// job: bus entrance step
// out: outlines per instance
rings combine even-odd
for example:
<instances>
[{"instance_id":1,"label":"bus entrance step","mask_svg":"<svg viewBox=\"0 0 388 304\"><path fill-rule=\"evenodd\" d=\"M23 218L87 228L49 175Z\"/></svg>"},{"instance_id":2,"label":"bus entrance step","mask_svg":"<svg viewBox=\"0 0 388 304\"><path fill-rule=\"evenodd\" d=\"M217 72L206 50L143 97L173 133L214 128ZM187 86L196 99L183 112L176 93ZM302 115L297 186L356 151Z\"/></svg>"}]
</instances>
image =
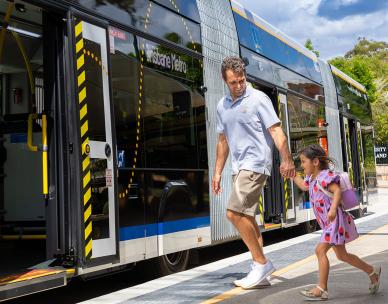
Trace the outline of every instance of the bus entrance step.
<instances>
[{"instance_id":1,"label":"bus entrance step","mask_svg":"<svg viewBox=\"0 0 388 304\"><path fill-rule=\"evenodd\" d=\"M59 287L65 286L67 283L67 274L66 270L60 269L35 269L31 270L27 270L23 272L3 277L0 277L0 302L10 299L34 293Z\"/></svg>"}]
</instances>

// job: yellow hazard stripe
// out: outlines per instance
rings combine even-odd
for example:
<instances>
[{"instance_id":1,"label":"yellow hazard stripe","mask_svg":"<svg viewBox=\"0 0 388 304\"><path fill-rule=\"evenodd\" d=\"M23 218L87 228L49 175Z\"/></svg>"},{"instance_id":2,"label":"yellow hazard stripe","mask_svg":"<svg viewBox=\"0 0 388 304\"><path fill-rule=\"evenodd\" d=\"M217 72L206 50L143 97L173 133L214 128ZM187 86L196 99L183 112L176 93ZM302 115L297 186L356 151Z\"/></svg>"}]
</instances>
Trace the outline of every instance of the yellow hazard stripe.
<instances>
[{"instance_id":1,"label":"yellow hazard stripe","mask_svg":"<svg viewBox=\"0 0 388 304\"><path fill-rule=\"evenodd\" d=\"M90 199L91 197L91 189L90 186L84 195L84 205L86 205Z\"/></svg>"},{"instance_id":2,"label":"yellow hazard stripe","mask_svg":"<svg viewBox=\"0 0 388 304\"><path fill-rule=\"evenodd\" d=\"M83 67L84 63L84 55L82 54L77 60L77 70L78 70Z\"/></svg>"},{"instance_id":3,"label":"yellow hazard stripe","mask_svg":"<svg viewBox=\"0 0 388 304\"><path fill-rule=\"evenodd\" d=\"M85 104L80 111L80 120L82 120L85 116L87 113L87 105Z\"/></svg>"},{"instance_id":4,"label":"yellow hazard stripe","mask_svg":"<svg viewBox=\"0 0 388 304\"><path fill-rule=\"evenodd\" d=\"M86 87L84 87L79 93L79 103L82 103L83 101L86 97Z\"/></svg>"},{"instance_id":5,"label":"yellow hazard stripe","mask_svg":"<svg viewBox=\"0 0 388 304\"><path fill-rule=\"evenodd\" d=\"M83 71L78 77L78 87L80 87L85 81L85 71Z\"/></svg>"},{"instance_id":6,"label":"yellow hazard stripe","mask_svg":"<svg viewBox=\"0 0 388 304\"><path fill-rule=\"evenodd\" d=\"M85 121L83 125L81 127L81 137L83 137L86 133L88 130L88 121Z\"/></svg>"},{"instance_id":7,"label":"yellow hazard stripe","mask_svg":"<svg viewBox=\"0 0 388 304\"><path fill-rule=\"evenodd\" d=\"M85 249L85 256L88 256L90 253L92 249L92 240L91 240L86 244Z\"/></svg>"},{"instance_id":8,"label":"yellow hazard stripe","mask_svg":"<svg viewBox=\"0 0 388 304\"><path fill-rule=\"evenodd\" d=\"M80 39L76 44L76 53L77 53L84 48L84 44L83 39Z\"/></svg>"},{"instance_id":9,"label":"yellow hazard stripe","mask_svg":"<svg viewBox=\"0 0 388 304\"><path fill-rule=\"evenodd\" d=\"M78 37L82 32L82 21L78 23L75 27L75 37Z\"/></svg>"},{"instance_id":10,"label":"yellow hazard stripe","mask_svg":"<svg viewBox=\"0 0 388 304\"><path fill-rule=\"evenodd\" d=\"M77 81L79 93L78 94L78 99L80 106L79 112L80 124L80 133L82 142L81 151L82 155L86 156L82 162L82 172L84 176L82 181L84 193L83 197L84 211L84 223L85 255L86 259L90 259L92 256L92 240L91 236L92 232L92 221L90 220L92 212L92 206L90 202L91 196L91 189L89 185L91 179L90 166L90 159L85 150L89 142L87 134L88 132L87 101L85 104L84 102L87 96L85 83L86 79L86 72L84 68L85 64L84 45L84 41L82 35L82 20L74 28L76 40L78 40L76 43L75 50L77 55L76 66L78 74Z\"/></svg>"},{"instance_id":11,"label":"yellow hazard stripe","mask_svg":"<svg viewBox=\"0 0 388 304\"><path fill-rule=\"evenodd\" d=\"M82 164L83 170L84 171L86 170L90 163L90 161L89 157L86 157L83 162Z\"/></svg>"},{"instance_id":12,"label":"yellow hazard stripe","mask_svg":"<svg viewBox=\"0 0 388 304\"><path fill-rule=\"evenodd\" d=\"M90 181L90 172L89 170L83 179L83 186L85 189L87 185L88 185Z\"/></svg>"},{"instance_id":13,"label":"yellow hazard stripe","mask_svg":"<svg viewBox=\"0 0 388 304\"><path fill-rule=\"evenodd\" d=\"M84 222L86 222L89 218L91 215L91 203L84 213Z\"/></svg>"},{"instance_id":14,"label":"yellow hazard stripe","mask_svg":"<svg viewBox=\"0 0 388 304\"><path fill-rule=\"evenodd\" d=\"M85 240L88 238L92 231L92 222L89 222L89 223L85 229Z\"/></svg>"}]
</instances>

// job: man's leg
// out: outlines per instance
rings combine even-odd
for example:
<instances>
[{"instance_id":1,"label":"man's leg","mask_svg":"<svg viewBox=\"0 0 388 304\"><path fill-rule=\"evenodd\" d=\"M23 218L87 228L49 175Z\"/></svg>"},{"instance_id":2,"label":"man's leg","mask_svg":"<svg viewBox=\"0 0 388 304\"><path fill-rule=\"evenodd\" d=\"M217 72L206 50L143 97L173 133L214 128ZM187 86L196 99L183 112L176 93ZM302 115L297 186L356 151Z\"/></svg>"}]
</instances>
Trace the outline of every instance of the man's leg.
<instances>
[{"instance_id":1,"label":"man's leg","mask_svg":"<svg viewBox=\"0 0 388 304\"><path fill-rule=\"evenodd\" d=\"M248 248L251 254L254 261L264 265L267 261L264 255L262 246L263 244L261 235L258 229L257 222L255 227L255 221L254 217L242 214L228 209L227 214L228 219L229 219L239 232L244 242ZM260 236L259 238L258 233Z\"/></svg>"},{"instance_id":2,"label":"man's leg","mask_svg":"<svg viewBox=\"0 0 388 304\"><path fill-rule=\"evenodd\" d=\"M257 237L260 247L263 248L264 244L263 245L263 240L262 235L260 231L259 227L254 217L248 217L252 222L255 227Z\"/></svg>"}]
</instances>

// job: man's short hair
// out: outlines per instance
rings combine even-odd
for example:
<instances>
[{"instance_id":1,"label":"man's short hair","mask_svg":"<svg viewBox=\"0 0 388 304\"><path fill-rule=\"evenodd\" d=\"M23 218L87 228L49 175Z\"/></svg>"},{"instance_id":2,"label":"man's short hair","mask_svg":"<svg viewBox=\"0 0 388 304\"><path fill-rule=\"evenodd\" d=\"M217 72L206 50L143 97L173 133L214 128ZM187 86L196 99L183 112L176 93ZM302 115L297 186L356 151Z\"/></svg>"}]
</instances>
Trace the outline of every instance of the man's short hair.
<instances>
[{"instance_id":1,"label":"man's short hair","mask_svg":"<svg viewBox=\"0 0 388 304\"><path fill-rule=\"evenodd\" d=\"M241 58L232 56L231 57L227 57L223 60L221 70L223 78L226 79L226 72L227 70L231 70L235 73L239 73L243 72L245 76L246 74L245 64L244 62Z\"/></svg>"}]
</instances>

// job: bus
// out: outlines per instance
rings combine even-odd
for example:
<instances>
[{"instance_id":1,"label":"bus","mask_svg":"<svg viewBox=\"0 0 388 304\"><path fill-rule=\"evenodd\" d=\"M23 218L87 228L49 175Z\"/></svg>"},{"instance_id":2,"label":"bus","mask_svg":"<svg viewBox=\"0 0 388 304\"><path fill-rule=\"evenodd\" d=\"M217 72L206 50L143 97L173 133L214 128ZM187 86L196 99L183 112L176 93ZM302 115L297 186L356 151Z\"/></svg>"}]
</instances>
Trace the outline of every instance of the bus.
<instances>
[{"instance_id":1,"label":"bus","mask_svg":"<svg viewBox=\"0 0 388 304\"><path fill-rule=\"evenodd\" d=\"M222 195L214 196L209 189L215 163L216 133L216 104L227 91L220 76L221 61L228 55L241 56L247 64L248 83L268 94L280 118L295 160L302 146L315 142L320 143L337 162L338 168L349 172L359 195L360 207L353 210L361 215L375 191L376 180L371 113L364 87L343 73L326 63L235 1L197 0L135 0L127 1L105 0L0 0L0 194L0 301L63 286L73 277L90 278L128 268L140 261L153 259L162 275L184 270L190 258L190 250L236 239L240 236L225 217L227 199L231 190L231 168L229 159L223 174ZM315 228L314 216L308 198L279 174L280 155L274 150L273 173L259 199L257 222L264 231L298 225L307 232Z\"/></svg>"}]
</instances>

